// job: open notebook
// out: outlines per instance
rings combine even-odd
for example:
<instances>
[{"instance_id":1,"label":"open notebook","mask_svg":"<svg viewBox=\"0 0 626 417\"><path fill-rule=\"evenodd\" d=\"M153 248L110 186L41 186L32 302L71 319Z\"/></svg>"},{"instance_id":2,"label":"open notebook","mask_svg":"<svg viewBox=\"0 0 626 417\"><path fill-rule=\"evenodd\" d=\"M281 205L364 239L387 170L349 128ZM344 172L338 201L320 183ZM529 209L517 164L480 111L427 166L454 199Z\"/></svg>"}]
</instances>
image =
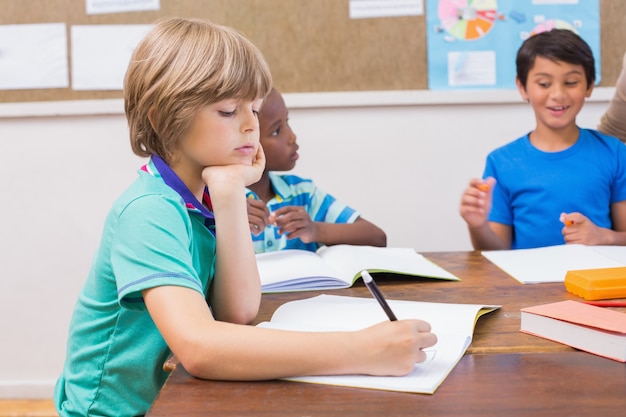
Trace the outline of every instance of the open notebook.
<instances>
[{"instance_id":1,"label":"open notebook","mask_svg":"<svg viewBox=\"0 0 626 417\"><path fill-rule=\"evenodd\" d=\"M262 285L262 291L266 293L311 290L322 290L351 287L359 277L362 270L366 270L371 273L382 272L393 273L426 278L432 278L450 280L459 280L457 277L445 270L410 248L379 247L348 245L323 246L316 252L293 249L257 254L256 257Z\"/></svg>"},{"instance_id":2,"label":"open notebook","mask_svg":"<svg viewBox=\"0 0 626 417\"><path fill-rule=\"evenodd\" d=\"M304 376L285 379L294 381L426 394L434 393L461 358L471 342L476 321L484 314L499 308L499 306L464 304L434 303L396 300L387 300L398 319L418 318L429 322L438 339L437 344L426 350L428 357L425 362L416 364L414 369L410 374L400 377L388 377L357 375L323 376ZM269 322L261 322L258 326L278 329L308 331L337 331L356 330L367 327L388 319L380 305L372 298L364 298L328 295L320 295L315 297L285 303L276 310Z\"/></svg>"}]
</instances>

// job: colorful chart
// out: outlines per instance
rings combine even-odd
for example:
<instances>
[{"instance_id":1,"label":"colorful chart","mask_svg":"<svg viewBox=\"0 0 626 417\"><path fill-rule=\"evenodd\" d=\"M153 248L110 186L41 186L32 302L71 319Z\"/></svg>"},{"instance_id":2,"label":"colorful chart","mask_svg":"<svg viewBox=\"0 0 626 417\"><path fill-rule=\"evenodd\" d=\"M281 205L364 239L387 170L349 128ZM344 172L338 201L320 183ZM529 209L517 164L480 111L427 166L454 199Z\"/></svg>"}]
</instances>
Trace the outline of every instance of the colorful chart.
<instances>
[{"instance_id":1,"label":"colorful chart","mask_svg":"<svg viewBox=\"0 0 626 417\"><path fill-rule=\"evenodd\" d=\"M497 5L496 0L440 0L438 8L438 14L442 27L451 35L460 40L472 40L480 38L486 35L492 28L497 17Z\"/></svg>"},{"instance_id":2,"label":"colorful chart","mask_svg":"<svg viewBox=\"0 0 626 417\"><path fill-rule=\"evenodd\" d=\"M426 5L427 48L428 58L428 86L432 90L473 89L515 89L516 65L516 54L523 41L534 34L555 28L572 30L580 35L590 46L596 62L596 84L601 80L600 28L600 0L424 0Z\"/></svg>"},{"instance_id":3,"label":"colorful chart","mask_svg":"<svg viewBox=\"0 0 626 417\"><path fill-rule=\"evenodd\" d=\"M553 20L548 20L539 24L534 28L530 34L530 36L543 32L552 30L553 29L567 29L572 31L578 33L576 29L573 25L568 22L558 19Z\"/></svg>"}]
</instances>

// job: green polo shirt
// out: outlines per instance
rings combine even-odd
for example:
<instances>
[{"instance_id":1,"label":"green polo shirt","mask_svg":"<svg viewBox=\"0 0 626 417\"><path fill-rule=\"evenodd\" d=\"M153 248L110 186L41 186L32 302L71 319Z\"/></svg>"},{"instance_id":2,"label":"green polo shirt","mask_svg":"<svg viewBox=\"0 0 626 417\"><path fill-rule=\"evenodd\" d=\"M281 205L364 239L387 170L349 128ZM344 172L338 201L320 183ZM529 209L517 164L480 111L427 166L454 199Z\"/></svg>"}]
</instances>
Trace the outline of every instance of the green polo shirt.
<instances>
[{"instance_id":1,"label":"green polo shirt","mask_svg":"<svg viewBox=\"0 0 626 417\"><path fill-rule=\"evenodd\" d=\"M139 171L139 177L114 204L106 220L100 245L86 282L79 296L71 321L64 370L56 385L54 396L56 406L61 416L137 416L147 412L167 376L162 367L170 352L145 307L142 297L142 290L165 285L185 286L206 295L214 273L215 237L209 226L213 217L191 194L170 169L160 160L157 168L154 156L149 163Z\"/></svg>"}]
</instances>

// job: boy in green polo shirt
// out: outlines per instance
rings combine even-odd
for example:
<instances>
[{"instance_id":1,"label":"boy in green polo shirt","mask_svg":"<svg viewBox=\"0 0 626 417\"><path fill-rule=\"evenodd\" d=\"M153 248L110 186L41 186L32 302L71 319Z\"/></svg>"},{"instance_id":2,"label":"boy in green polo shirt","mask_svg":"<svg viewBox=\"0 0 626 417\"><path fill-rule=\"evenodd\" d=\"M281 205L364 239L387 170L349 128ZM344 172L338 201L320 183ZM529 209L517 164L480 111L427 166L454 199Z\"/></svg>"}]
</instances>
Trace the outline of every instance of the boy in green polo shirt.
<instances>
[{"instance_id":1,"label":"boy in green polo shirt","mask_svg":"<svg viewBox=\"0 0 626 417\"><path fill-rule=\"evenodd\" d=\"M322 332L316 333L281 331L248 326L258 313L261 296L260 282L248 224L244 187L259 180L266 162L259 140L258 111L271 86L271 77L263 56L251 43L233 29L198 20L174 18L160 21L135 49L125 78L124 95L132 149L137 155L150 158L135 181L114 204L106 220L100 246L77 303L70 325L65 367L55 389L54 400L60 416L144 416L167 377L161 366L172 351L187 371L198 378L228 380L261 380L299 375L344 374L402 375L412 370L415 362L425 361L423 349L437 342L427 323L419 320L388 321L356 332Z\"/></svg>"}]
</instances>

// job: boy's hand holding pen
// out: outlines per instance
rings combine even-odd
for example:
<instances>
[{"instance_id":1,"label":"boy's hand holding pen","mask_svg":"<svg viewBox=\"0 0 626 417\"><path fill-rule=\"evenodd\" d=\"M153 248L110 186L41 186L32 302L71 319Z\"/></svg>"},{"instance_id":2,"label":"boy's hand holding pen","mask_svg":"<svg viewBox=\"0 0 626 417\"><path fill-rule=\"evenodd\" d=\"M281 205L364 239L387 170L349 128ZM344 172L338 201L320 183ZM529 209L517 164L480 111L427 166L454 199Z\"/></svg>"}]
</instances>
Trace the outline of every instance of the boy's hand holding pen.
<instances>
[{"instance_id":1,"label":"boy's hand holding pen","mask_svg":"<svg viewBox=\"0 0 626 417\"><path fill-rule=\"evenodd\" d=\"M559 220L567 227L574 225L575 223L574 219L570 215L566 213L561 213L560 218Z\"/></svg>"},{"instance_id":2,"label":"boy's hand holding pen","mask_svg":"<svg viewBox=\"0 0 626 417\"><path fill-rule=\"evenodd\" d=\"M426 354L423 349L433 346L437 343L437 338L435 334L431 333L431 329L430 324L422 320L415 319L413 320L403 320L402 326L409 325L413 330L418 332L413 334L413 339L417 349L415 352L415 362L423 362L426 358ZM371 276L367 271L363 270L361 275L365 284L372 295L380 305L391 322L397 322L398 320L395 314L390 307L379 288Z\"/></svg>"},{"instance_id":3,"label":"boy's hand holding pen","mask_svg":"<svg viewBox=\"0 0 626 417\"><path fill-rule=\"evenodd\" d=\"M490 177L483 179L476 178L471 180L468 186L462 196L460 210L461 217L468 223L469 227L476 228L482 227L487 224L488 220L487 216L491 208L491 195L496 182L495 178Z\"/></svg>"},{"instance_id":4,"label":"boy's hand holding pen","mask_svg":"<svg viewBox=\"0 0 626 417\"><path fill-rule=\"evenodd\" d=\"M397 318L386 301L382 293L371 276L367 271L363 270L361 273L364 282L370 292L373 296L378 302L381 306L387 315L390 321L396 321Z\"/></svg>"}]
</instances>

